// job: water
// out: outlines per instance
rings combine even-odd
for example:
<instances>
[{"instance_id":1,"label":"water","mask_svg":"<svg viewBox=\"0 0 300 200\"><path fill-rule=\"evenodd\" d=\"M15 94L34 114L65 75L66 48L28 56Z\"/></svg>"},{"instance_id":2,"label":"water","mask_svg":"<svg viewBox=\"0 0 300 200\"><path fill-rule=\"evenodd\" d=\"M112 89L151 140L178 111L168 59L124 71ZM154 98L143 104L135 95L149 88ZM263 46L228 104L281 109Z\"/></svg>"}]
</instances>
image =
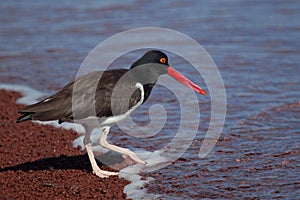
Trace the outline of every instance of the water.
<instances>
[{"instance_id":1,"label":"water","mask_svg":"<svg viewBox=\"0 0 300 200\"><path fill-rule=\"evenodd\" d=\"M73 78L86 55L101 41L121 31L137 27L154 26L174 29L190 36L204 46L216 63L221 73L226 88L227 104L227 114L225 126L220 139L211 153L205 159L199 159L198 154L210 117L210 99L199 97L202 119L198 134L190 147L179 160L168 166L155 172L147 174L155 179L146 187L149 194L158 194L166 198L220 198L245 197L254 198L287 198L292 199L300 196L299 148L300 130L300 95L299 63L300 45L299 2L295 0L287 1L216 1L202 2L196 1L149 2L145 1L114 1L101 3L94 1L60 1L59 5L46 1L6 1L1 3L0 8L1 29L0 34L0 83L27 85L38 90L50 93L60 88ZM149 122L148 109L153 104L160 103L168 110L169 118L162 132L150 138L133 138L123 133L116 127L112 131L111 142L120 145L153 150L163 147L174 135L180 116L177 110L178 106L174 95L170 94L165 88L157 87L153 92L148 102L134 114L134 118L141 124ZM197 81L197 76L179 67L189 65L180 59L172 56L171 64L191 79ZM141 54L134 53L116 62L116 67L127 66ZM204 85L204 81L197 84Z\"/></svg>"}]
</instances>

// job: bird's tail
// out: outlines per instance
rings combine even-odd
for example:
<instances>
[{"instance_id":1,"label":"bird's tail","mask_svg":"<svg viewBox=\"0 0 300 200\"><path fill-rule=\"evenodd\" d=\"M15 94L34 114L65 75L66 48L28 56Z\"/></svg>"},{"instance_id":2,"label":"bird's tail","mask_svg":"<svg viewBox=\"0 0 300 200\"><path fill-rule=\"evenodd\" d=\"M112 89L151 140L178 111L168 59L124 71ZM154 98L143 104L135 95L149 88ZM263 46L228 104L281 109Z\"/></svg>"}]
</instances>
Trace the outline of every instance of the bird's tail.
<instances>
[{"instance_id":1,"label":"bird's tail","mask_svg":"<svg viewBox=\"0 0 300 200\"><path fill-rule=\"evenodd\" d=\"M20 113L23 114L19 117L18 117L16 121L17 123L29 120L33 119L32 118L32 114L34 113L30 113L26 112L28 113Z\"/></svg>"}]
</instances>

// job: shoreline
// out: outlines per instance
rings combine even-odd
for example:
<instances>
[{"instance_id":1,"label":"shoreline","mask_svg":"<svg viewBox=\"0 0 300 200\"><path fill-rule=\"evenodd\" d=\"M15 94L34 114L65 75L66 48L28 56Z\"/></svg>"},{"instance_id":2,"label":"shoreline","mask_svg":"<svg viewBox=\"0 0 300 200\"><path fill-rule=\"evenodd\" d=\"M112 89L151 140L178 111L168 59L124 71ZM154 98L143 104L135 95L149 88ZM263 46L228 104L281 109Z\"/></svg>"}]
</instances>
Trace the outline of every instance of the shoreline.
<instances>
[{"instance_id":1,"label":"shoreline","mask_svg":"<svg viewBox=\"0 0 300 200\"><path fill-rule=\"evenodd\" d=\"M1 126L0 133L0 155L2 159L0 161L0 186L1 190L0 195L1 199L35 199L39 198L50 199L85 199L89 198L98 199L126 199L126 194L123 193L124 187L129 183L127 180L118 178L117 176L101 179L92 174L91 167L86 152L80 150L72 147L72 142L79 136L75 131L58 128L48 125L42 125L33 123L30 121L16 124L15 121L18 115L17 111L22 105L16 104L16 100L22 96L21 93L0 89Z\"/></svg>"}]
</instances>

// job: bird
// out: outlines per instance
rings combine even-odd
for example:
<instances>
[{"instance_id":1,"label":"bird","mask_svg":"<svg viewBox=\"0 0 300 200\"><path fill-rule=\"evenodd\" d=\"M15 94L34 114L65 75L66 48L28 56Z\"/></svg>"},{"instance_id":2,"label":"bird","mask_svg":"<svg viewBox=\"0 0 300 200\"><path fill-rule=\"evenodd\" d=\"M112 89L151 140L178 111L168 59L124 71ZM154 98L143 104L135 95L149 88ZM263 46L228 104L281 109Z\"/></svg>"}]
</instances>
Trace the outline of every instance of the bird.
<instances>
[{"instance_id":1,"label":"bird","mask_svg":"<svg viewBox=\"0 0 300 200\"><path fill-rule=\"evenodd\" d=\"M161 75L167 74L182 84L202 95L206 96L207 92L185 77L169 65L168 56L162 51L153 49L148 51L133 63L129 69L121 68L102 71L94 71L81 76L70 82L56 93L38 102L18 110L20 115L16 121L17 123L31 120L48 121L57 120L60 124L65 122L74 123L79 123L85 128L85 133L83 141L92 167L93 173L98 177L103 178L118 174L118 172L114 172L102 170L97 164L92 150L90 136L94 128L99 128L103 131L98 143L103 147L129 157L136 162L140 164L147 164L131 150L111 144L107 140L110 129L113 125L130 115L133 111L147 100L153 88ZM97 125L91 125L88 119L97 119Z\"/></svg>"}]
</instances>

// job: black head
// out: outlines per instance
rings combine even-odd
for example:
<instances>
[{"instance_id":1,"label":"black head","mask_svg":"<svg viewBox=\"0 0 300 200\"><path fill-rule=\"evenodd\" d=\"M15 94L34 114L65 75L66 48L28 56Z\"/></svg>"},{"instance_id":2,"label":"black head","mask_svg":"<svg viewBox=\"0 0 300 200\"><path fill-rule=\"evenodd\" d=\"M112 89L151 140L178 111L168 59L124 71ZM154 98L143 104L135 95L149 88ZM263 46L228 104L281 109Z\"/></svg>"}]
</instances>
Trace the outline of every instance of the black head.
<instances>
[{"instance_id":1,"label":"black head","mask_svg":"<svg viewBox=\"0 0 300 200\"><path fill-rule=\"evenodd\" d=\"M167 74L175 79L179 82L186 86L203 95L206 95L206 92L201 88L191 81L189 80L174 69L173 68L169 66L168 59L167 55L160 51L156 50L153 50L146 52L142 57L132 64L130 71L129 69L131 76L132 75L136 78L139 83L150 85L151 89L153 86L157 81L159 76L165 74Z\"/></svg>"},{"instance_id":2,"label":"black head","mask_svg":"<svg viewBox=\"0 0 300 200\"><path fill-rule=\"evenodd\" d=\"M166 54L160 51L156 50L151 50L147 52L141 57L141 58L136 61L131 65L131 69L135 67L140 65L153 63L160 64L164 65L169 66L168 62L168 58Z\"/></svg>"}]
</instances>

